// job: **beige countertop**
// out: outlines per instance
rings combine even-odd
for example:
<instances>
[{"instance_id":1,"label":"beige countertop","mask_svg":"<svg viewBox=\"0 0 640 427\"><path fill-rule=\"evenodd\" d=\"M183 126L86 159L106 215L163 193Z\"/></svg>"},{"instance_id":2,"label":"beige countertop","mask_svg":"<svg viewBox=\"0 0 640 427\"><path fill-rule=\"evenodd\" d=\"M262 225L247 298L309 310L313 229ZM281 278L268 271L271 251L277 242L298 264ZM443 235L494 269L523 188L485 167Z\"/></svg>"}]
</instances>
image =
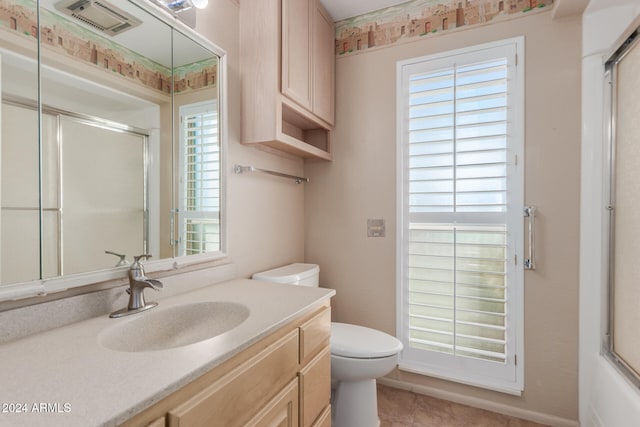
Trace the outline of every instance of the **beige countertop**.
<instances>
[{"instance_id":1,"label":"beige countertop","mask_svg":"<svg viewBox=\"0 0 640 427\"><path fill-rule=\"evenodd\" d=\"M250 310L249 316L242 324L223 334L197 343L171 349L138 353L114 351L102 346L100 336L119 322L127 322L145 312L113 320L106 315L35 335L0 346L0 426L48 426L81 427L118 425L192 381L301 314L318 306L334 295L335 291L327 289L275 284L244 279L236 279L161 300L160 305L147 313L178 305L207 301L232 302L243 304Z\"/></svg>"}]
</instances>

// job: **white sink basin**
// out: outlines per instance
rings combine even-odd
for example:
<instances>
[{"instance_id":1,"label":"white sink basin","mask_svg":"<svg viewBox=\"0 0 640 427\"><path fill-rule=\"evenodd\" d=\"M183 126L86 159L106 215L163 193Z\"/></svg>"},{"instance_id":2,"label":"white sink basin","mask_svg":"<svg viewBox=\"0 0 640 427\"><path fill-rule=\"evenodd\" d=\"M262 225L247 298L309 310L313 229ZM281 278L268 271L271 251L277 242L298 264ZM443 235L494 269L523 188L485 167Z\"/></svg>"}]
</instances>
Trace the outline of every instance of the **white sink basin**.
<instances>
[{"instance_id":1,"label":"white sink basin","mask_svg":"<svg viewBox=\"0 0 640 427\"><path fill-rule=\"evenodd\" d=\"M228 302L201 302L164 308L158 307L146 312L135 314L129 318L117 320L118 324L111 326L100 333L98 338L101 345L106 348L117 351L126 352L145 352L163 350L189 345L209 339L229 331L241 324L248 318L250 311L246 306L240 304Z\"/></svg>"}]
</instances>

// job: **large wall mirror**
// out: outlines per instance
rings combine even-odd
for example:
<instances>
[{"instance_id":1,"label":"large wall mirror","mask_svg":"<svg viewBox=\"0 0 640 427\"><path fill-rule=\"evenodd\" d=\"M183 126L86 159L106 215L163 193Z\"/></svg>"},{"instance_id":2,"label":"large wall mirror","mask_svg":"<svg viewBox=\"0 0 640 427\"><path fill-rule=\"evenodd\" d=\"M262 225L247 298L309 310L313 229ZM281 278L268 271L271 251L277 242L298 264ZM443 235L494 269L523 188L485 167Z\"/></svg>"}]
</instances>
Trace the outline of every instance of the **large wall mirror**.
<instances>
[{"instance_id":1,"label":"large wall mirror","mask_svg":"<svg viewBox=\"0 0 640 427\"><path fill-rule=\"evenodd\" d=\"M0 140L1 154L0 293L9 286L100 271L122 271L134 255L147 253L158 259L223 252L221 173L222 152L221 129L220 50L145 0L0 0Z\"/></svg>"}]
</instances>

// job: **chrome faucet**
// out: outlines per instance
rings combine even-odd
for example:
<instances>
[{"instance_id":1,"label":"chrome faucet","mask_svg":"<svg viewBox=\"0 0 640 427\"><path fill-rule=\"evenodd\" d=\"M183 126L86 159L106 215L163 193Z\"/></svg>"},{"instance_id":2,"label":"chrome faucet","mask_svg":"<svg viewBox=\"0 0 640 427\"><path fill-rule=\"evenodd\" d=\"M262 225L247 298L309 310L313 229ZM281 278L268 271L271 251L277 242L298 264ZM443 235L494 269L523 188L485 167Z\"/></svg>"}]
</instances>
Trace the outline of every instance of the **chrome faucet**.
<instances>
[{"instance_id":1,"label":"chrome faucet","mask_svg":"<svg viewBox=\"0 0 640 427\"><path fill-rule=\"evenodd\" d=\"M134 256L134 261L131 265L128 271L129 287L126 292L130 294L127 307L110 314L110 317L115 318L141 312L153 308L159 304L156 302L145 303L143 290L148 287L158 291L163 288L162 282L158 280L149 278L145 276L144 269L140 261L141 258L151 258L150 254L142 254L144 255Z\"/></svg>"}]
</instances>

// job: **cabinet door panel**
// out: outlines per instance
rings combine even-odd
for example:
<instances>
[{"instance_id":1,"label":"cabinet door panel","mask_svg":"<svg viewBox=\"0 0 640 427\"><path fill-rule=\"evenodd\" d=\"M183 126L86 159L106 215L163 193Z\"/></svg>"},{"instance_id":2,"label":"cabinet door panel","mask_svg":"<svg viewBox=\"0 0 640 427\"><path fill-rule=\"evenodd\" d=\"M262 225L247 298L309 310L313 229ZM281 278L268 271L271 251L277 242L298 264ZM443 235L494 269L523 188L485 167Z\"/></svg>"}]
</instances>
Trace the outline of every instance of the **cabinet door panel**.
<instances>
[{"instance_id":1,"label":"cabinet door panel","mask_svg":"<svg viewBox=\"0 0 640 427\"><path fill-rule=\"evenodd\" d=\"M331 427L331 407L329 406L325 408L325 409L315 422L312 427Z\"/></svg>"},{"instance_id":2,"label":"cabinet door panel","mask_svg":"<svg viewBox=\"0 0 640 427\"><path fill-rule=\"evenodd\" d=\"M308 110L312 110L311 95L311 41L310 37L311 17L310 0L282 0L282 93Z\"/></svg>"},{"instance_id":3,"label":"cabinet door panel","mask_svg":"<svg viewBox=\"0 0 640 427\"><path fill-rule=\"evenodd\" d=\"M313 112L322 119L333 125L335 120L334 105L335 79L335 36L334 25L332 19L324 9L318 0L314 0L314 16L313 47L314 51L313 66Z\"/></svg>"},{"instance_id":4,"label":"cabinet door panel","mask_svg":"<svg viewBox=\"0 0 640 427\"><path fill-rule=\"evenodd\" d=\"M297 380L293 380L255 417L251 421L247 423L245 427L298 427L298 395L299 391L298 387Z\"/></svg>"},{"instance_id":5,"label":"cabinet door panel","mask_svg":"<svg viewBox=\"0 0 640 427\"><path fill-rule=\"evenodd\" d=\"M300 326L300 362L304 365L318 352L325 346L330 344L331 324L331 311L328 307Z\"/></svg>"},{"instance_id":6,"label":"cabinet door panel","mask_svg":"<svg viewBox=\"0 0 640 427\"><path fill-rule=\"evenodd\" d=\"M327 346L306 366L300 372L300 388L301 394L300 411L301 427L311 427L325 409L330 404L331 386L331 370L330 347Z\"/></svg>"}]
</instances>

